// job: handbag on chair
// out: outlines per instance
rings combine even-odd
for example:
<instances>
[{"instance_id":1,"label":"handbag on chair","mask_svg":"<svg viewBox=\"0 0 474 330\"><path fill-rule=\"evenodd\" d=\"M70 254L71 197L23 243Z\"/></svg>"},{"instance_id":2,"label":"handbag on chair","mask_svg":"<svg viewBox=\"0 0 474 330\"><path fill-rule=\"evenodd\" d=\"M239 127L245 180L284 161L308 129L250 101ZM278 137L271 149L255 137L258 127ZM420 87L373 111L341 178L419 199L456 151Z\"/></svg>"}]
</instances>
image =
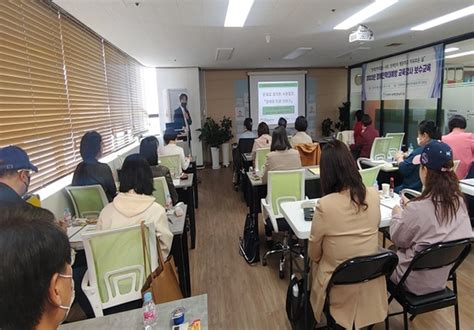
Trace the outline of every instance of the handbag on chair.
<instances>
[{"instance_id":1,"label":"handbag on chair","mask_svg":"<svg viewBox=\"0 0 474 330\"><path fill-rule=\"evenodd\" d=\"M173 256L170 255L165 261L160 247L158 243L157 251L158 249L158 267L148 275L141 290L142 294L149 291L152 292L153 302L157 304L182 299L183 297L179 284L178 276L176 272L176 268ZM143 221L141 224L141 232L143 252L145 272L145 275L147 272L147 247L145 233L145 225Z\"/></svg>"}]
</instances>

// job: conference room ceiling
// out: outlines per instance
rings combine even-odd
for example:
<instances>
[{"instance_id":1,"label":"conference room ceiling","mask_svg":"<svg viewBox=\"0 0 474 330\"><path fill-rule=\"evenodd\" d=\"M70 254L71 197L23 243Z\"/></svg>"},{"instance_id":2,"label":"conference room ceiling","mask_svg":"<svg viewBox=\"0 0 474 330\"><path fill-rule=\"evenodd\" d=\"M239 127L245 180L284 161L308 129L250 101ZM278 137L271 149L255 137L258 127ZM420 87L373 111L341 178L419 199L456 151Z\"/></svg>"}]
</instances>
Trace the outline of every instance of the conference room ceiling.
<instances>
[{"instance_id":1,"label":"conference room ceiling","mask_svg":"<svg viewBox=\"0 0 474 330\"><path fill-rule=\"evenodd\" d=\"M402 0L364 22L374 32L375 41L363 43L348 43L349 33L356 28L346 30L333 30L333 27L372 2L368 0L255 0L244 28L224 28L228 0L55 0L53 1L103 37L147 66L164 67L196 67L217 69L232 68L322 67L335 67L346 66L417 47L451 37L474 31L474 19L470 16L424 31L410 31L411 27L437 17L466 7L473 4L472 0ZM300 47L312 47L312 51L294 60L283 60L284 56ZM235 48L229 61L216 61L216 48ZM402 43L396 47L385 47L393 43ZM270 35L270 43L266 42L266 35Z\"/></svg>"}]
</instances>

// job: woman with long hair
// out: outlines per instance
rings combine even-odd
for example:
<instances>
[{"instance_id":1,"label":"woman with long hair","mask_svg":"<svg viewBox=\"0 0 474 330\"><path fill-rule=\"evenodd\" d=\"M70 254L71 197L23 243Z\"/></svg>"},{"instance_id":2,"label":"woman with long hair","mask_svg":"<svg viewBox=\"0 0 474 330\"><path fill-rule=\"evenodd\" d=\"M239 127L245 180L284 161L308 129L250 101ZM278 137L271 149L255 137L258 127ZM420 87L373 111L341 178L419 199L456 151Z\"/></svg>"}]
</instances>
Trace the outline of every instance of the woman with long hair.
<instances>
[{"instance_id":1,"label":"woman with long hair","mask_svg":"<svg viewBox=\"0 0 474 330\"><path fill-rule=\"evenodd\" d=\"M166 167L162 165L159 165L158 158L158 150L159 144L158 139L154 136L150 136L143 139L140 144L139 152L142 157L146 159L150 166L152 173L153 178L158 177L164 177L166 180L168 188L173 205L175 205L178 201L178 194L173 183L173 180L170 173L170 170Z\"/></svg>"},{"instance_id":2,"label":"woman with long hair","mask_svg":"<svg viewBox=\"0 0 474 330\"><path fill-rule=\"evenodd\" d=\"M312 286L310 298L316 320L320 320L326 296L327 285L336 267L343 262L354 257L375 254L378 250L378 229L381 217L380 212L380 201L378 192L374 187L365 188L355 162L347 146L338 140L327 142L323 149L320 162L321 182L323 197L318 201L312 224L308 251L311 262ZM330 311L337 324L351 330L353 326L359 328L383 321L386 317L388 308L385 278L378 278L367 282L333 287L330 294Z\"/></svg>"},{"instance_id":3,"label":"woman with long hair","mask_svg":"<svg viewBox=\"0 0 474 330\"><path fill-rule=\"evenodd\" d=\"M391 278L393 282L398 283L415 255L429 245L440 242L472 237L472 230L463 195L460 189L458 180L453 169L454 165L451 147L441 141L432 141L423 148L422 153L413 159L413 164L419 165L419 174L423 187L421 195L410 201L402 200L403 209L398 206L393 208L393 215L390 227L391 240L395 245L399 259L399 263ZM446 287L446 282L448 278L449 266L438 269L414 272L410 274L405 283L405 289L417 295L422 295L442 290Z\"/></svg>"}]
</instances>

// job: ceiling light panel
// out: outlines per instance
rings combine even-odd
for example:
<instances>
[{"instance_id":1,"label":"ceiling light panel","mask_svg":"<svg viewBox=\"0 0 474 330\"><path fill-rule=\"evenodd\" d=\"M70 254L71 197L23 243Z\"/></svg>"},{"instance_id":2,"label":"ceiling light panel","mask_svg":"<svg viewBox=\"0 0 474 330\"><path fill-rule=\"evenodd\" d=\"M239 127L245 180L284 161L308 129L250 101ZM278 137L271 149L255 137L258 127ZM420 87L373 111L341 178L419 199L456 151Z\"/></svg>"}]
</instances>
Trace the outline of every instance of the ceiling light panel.
<instances>
[{"instance_id":1,"label":"ceiling light panel","mask_svg":"<svg viewBox=\"0 0 474 330\"><path fill-rule=\"evenodd\" d=\"M373 16L389 7L398 2L398 0L377 0L366 7L334 27L335 30L346 30L351 28L363 22L367 19Z\"/></svg>"},{"instance_id":2,"label":"ceiling light panel","mask_svg":"<svg viewBox=\"0 0 474 330\"><path fill-rule=\"evenodd\" d=\"M225 21L224 26L227 27L243 27L254 2L254 0L229 0Z\"/></svg>"},{"instance_id":3,"label":"ceiling light panel","mask_svg":"<svg viewBox=\"0 0 474 330\"><path fill-rule=\"evenodd\" d=\"M297 58L303 55L312 50L312 48L310 47L300 47L291 52L284 57L283 58L283 59L288 60L292 60Z\"/></svg>"},{"instance_id":4,"label":"ceiling light panel","mask_svg":"<svg viewBox=\"0 0 474 330\"><path fill-rule=\"evenodd\" d=\"M450 55L444 57L447 59L461 57L463 56L474 55L474 50L469 51Z\"/></svg>"},{"instance_id":5,"label":"ceiling light panel","mask_svg":"<svg viewBox=\"0 0 474 330\"><path fill-rule=\"evenodd\" d=\"M422 31L456 20L474 14L474 5L470 6L451 13L447 14L431 20L424 23L411 28L411 30L418 31Z\"/></svg>"},{"instance_id":6,"label":"ceiling light panel","mask_svg":"<svg viewBox=\"0 0 474 330\"><path fill-rule=\"evenodd\" d=\"M452 51L457 51L460 49L456 47L450 47L445 49L445 53L454 52Z\"/></svg>"}]
</instances>

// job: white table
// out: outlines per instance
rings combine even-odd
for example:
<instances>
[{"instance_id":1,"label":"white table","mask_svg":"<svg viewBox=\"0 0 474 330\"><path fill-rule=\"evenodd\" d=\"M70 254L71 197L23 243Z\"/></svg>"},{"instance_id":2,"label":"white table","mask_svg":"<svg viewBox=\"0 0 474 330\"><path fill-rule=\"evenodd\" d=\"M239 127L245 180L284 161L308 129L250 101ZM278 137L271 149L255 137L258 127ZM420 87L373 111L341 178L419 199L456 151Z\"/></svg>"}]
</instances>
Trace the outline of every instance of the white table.
<instances>
[{"instance_id":1,"label":"white table","mask_svg":"<svg viewBox=\"0 0 474 330\"><path fill-rule=\"evenodd\" d=\"M464 180L460 180L460 188L463 193L472 196L474 196L474 179L462 179Z\"/></svg>"},{"instance_id":2,"label":"white table","mask_svg":"<svg viewBox=\"0 0 474 330\"><path fill-rule=\"evenodd\" d=\"M281 207L282 213L290 226L292 230L299 239L307 240L310 234L312 221L304 221L304 212L301 204L309 201L296 201L294 202L282 202ZM392 216L392 209L394 205L399 205L400 198L396 193L393 198L381 198L380 210L381 212L381 221L379 226L380 228L389 227ZM316 203L318 199L310 199L311 202Z\"/></svg>"},{"instance_id":3,"label":"white table","mask_svg":"<svg viewBox=\"0 0 474 330\"><path fill-rule=\"evenodd\" d=\"M171 312L178 307L185 307L185 322L190 323L195 320L200 319L201 323L201 329L205 330L208 329L208 307L207 294L203 294L198 296L156 305L156 309L158 318L156 329L171 329ZM143 329L143 313L141 308L114 314L102 317L90 319L82 321L65 324L59 327L60 330L79 330L102 329Z\"/></svg>"},{"instance_id":4,"label":"white table","mask_svg":"<svg viewBox=\"0 0 474 330\"><path fill-rule=\"evenodd\" d=\"M392 163L384 161L385 162L374 162L368 159L364 159L360 161L360 163L370 167L374 167L382 165L380 169L381 171L386 172L395 172L399 170L398 166L394 166Z\"/></svg>"}]
</instances>

